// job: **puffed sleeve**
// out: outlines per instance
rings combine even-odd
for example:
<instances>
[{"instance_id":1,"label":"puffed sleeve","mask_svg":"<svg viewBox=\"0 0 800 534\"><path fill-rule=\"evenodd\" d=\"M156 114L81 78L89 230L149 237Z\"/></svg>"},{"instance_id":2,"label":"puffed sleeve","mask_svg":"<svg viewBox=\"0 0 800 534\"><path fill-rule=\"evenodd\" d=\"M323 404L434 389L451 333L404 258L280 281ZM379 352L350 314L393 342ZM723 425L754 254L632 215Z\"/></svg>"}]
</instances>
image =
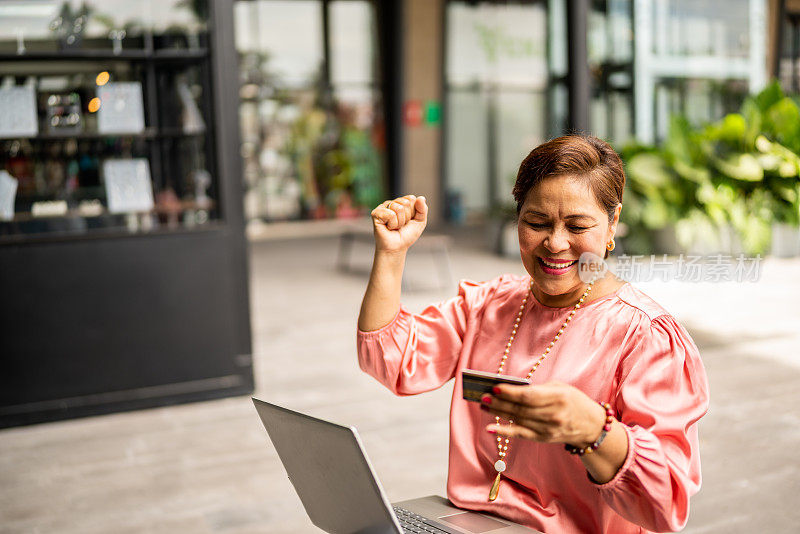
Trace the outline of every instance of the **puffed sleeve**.
<instances>
[{"instance_id":1,"label":"puffed sleeve","mask_svg":"<svg viewBox=\"0 0 800 534\"><path fill-rule=\"evenodd\" d=\"M649 530L659 532L681 530L687 522L689 510L689 498L700 489L701 479L697 421L707 412L709 395L706 374L697 348L686 331L668 315L663 315L651 321L649 328L641 328L632 341L632 349L621 365L621 380L615 400L615 408L628 434L629 451L623 465L612 480L597 487L605 501L621 516Z\"/></svg>"},{"instance_id":2,"label":"puffed sleeve","mask_svg":"<svg viewBox=\"0 0 800 534\"><path fill-rule=\"evenodd\" d=\"M498 287L499 279L488 282L478 283L467 281L460 282L457 296L444 302L429 306L418 314L412 314L403 306L391 322L379 330L367 332L357 330L358 361L361 369L375 378L397 395L412 395L436 389L453 378L462 346L462 342L470 317Z\"/></svg>"}]
</instances>

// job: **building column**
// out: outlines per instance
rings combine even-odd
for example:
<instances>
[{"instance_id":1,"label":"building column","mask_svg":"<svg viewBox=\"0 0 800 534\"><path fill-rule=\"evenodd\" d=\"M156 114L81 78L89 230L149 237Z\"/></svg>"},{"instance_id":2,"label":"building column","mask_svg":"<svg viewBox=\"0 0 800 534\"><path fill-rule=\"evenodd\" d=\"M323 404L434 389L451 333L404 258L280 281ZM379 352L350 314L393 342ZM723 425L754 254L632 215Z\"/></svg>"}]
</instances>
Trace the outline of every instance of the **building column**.
<instances>
[{"instance_id":1,"label":"building column","mask_svg":"<svg viewBox=\"0 0 800 534\"><path fill-rule=\"evenodd\" d=\"M567 10L568 62L569 120L568 128L576 133L590 133L590 111L591 80L588 63L587 41L589 0L569 0Z\"/></svg>"},{"instance_id":2,"label":"building column","mask_svg":"<svg viewBox=\"0 0 800 534\"><path fill-rule=\"evenodd\" d=\"M403 97L406 106L420 104L423 114L428 101L441 105L443 92L442 83L442 57L444 0L406 0L403 5ZM444 212L441 169L441 126L439 122L428 124L424 120L415 125L404 119L403 134L402 176L397 193L421 195L426 197L429 207L429 225L434 226L442 221Z\"/></svg>"},{"instance_id":3,"label":"building column","mask_svg":"<svg viewBox=\"0 0 800 534\"><path fill-rule=\"evenodd\" d=\"M402 140L403 132L403 24L403 0L381 0L375 3L377 16L379 45L379 64L384 111L386 147L386 196L393 197L402 190L403 170Z\"/></svg>"}]
</instances>

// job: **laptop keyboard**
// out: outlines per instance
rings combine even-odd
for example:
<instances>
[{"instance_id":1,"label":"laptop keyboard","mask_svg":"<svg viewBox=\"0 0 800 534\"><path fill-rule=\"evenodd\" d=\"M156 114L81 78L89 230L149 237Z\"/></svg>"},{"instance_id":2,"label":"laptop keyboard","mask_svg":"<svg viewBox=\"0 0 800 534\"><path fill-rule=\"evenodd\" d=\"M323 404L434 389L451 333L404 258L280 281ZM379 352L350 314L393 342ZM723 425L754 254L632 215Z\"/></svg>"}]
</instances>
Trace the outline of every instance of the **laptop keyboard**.
<instances>
[{"instance_id":1,"label":"laptop keyboard","mask_svg":"<svg viewBox=\"0 0 800 534\"><path fill-rule=\"evenodd\" d=\"M444 530L428 519L397 506L392 506L402 528L404 533L423 534L451 534L453 530Z\"/></svg>"}]
</instances>

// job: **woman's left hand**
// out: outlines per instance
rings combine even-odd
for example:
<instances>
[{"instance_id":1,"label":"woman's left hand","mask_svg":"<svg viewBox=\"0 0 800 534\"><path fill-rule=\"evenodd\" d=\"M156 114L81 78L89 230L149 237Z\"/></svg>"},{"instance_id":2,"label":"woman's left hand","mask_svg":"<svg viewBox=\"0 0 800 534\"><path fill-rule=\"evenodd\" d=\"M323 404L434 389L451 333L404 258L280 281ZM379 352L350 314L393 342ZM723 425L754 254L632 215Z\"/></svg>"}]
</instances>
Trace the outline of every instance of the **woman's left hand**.
<instances>
[{"instance_id":1,"label":"woman's left hand","mask_svg":"<svg viewBox=\"0 0 800 534\"><path fill-rule=\"evenodd\" d=\"M575 387L559 382L550 382L541 385L519 386L502 384L496 387L494 395L485 395L482 399L481 408L504 419L513 421L514 425L502 424L493 424L486 427L487 431L495 431L498 435L527 439L539 442L555 442L566 443L576 447L585 447L591 444L600 436L606 417L604 409L595 401Z\"/></svg>"}]
</instances>

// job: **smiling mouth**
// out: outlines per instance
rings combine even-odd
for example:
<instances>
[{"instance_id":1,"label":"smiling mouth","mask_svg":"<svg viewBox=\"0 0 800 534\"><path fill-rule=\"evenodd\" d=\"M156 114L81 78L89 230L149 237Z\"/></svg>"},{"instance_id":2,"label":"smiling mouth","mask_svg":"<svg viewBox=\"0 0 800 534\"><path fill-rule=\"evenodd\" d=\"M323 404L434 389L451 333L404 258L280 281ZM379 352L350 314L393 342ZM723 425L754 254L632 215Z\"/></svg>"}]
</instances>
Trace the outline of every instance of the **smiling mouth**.
<instances>
[{"instance_id":1,"label":"smiling mouth","mask_svg":"<svg viewBox=\"0 0 800 534\"><path fill-rule=\"evenodd\" d=\"M576 264L578 260L564 262L560 262L556 263L547 261L540 257L536 258L540 264L546 272L549 271L563 271L567 269Z\"/></svg>"}]
</instances>

